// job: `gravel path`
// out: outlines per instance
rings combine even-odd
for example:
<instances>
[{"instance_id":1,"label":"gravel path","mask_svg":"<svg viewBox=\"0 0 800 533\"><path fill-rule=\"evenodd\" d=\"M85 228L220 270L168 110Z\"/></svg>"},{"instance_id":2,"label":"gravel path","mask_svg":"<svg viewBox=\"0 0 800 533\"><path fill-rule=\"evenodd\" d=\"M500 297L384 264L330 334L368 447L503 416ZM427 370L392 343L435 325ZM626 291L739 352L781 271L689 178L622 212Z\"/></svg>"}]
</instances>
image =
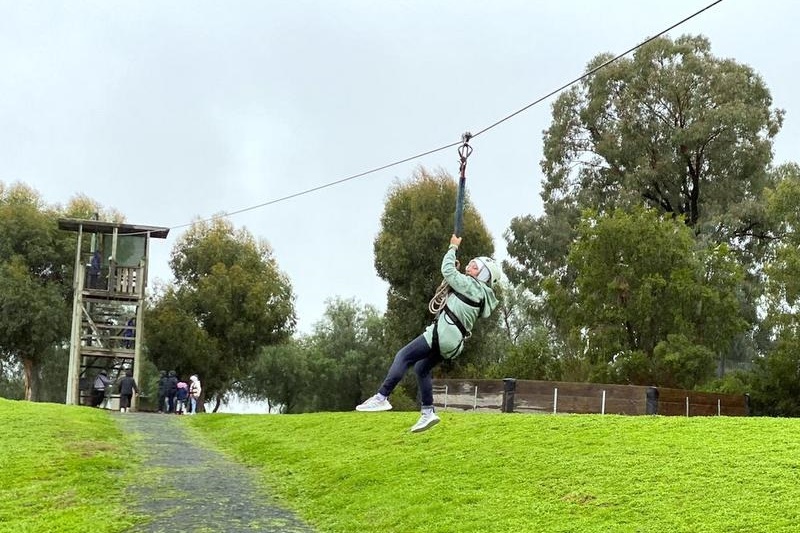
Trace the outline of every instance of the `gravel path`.
<instances>
[{"instance_id":1,"label":"gravel path","mask_svg":"<svg viewBox=\"0 0 800 533\"><path fill-rule=\"evenodd\" d=\"M217 452L193 443L189 430L180 424L177 416L147 413L116 413L115 417L123 431L138 435L137 445L146 453L145 469L156 472L157 480L148 480L140 486L129 487L130 502L136 512L152 517L152 521L131 529L129 533L171 533L177 531L189 531L193 533L241 533L250 532L313 533L312 529L293 514L272 500L260 489L247 469Z\"/></svg>"}]
</instances>

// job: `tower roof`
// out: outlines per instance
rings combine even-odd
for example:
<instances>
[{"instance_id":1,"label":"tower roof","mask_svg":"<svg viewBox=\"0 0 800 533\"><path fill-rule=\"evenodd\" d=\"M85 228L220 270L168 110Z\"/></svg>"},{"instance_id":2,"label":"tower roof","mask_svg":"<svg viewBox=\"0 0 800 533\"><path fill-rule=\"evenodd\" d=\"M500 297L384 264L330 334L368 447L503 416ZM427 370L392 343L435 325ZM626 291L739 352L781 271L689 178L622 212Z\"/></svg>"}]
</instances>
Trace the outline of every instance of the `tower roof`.
<instances>
[{"instance_id":1,"label":"tower roof","mask_svg":"<svg viewBox=\"0 0 800 533\"><path fill-rule=\"evenodd\" d=\"M111 234L116 227L118 234L124 235L148 234L154 238L159 238L163 239L167 237L170 228L110 222L80 219L63 218L58 220L58 225L59 229L76 232L80 231L92 233L96 233Z\"/></svg>"}]
</instances>

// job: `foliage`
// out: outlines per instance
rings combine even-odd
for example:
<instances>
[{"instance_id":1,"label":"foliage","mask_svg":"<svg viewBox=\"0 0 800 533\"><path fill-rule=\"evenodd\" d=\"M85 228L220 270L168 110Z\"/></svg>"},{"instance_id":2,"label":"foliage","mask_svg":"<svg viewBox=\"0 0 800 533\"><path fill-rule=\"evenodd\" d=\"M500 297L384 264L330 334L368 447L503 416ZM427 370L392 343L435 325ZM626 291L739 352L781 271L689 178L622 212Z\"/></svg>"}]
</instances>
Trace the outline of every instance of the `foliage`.
<instances>
[{"instance_id":1,"label":"foliage","mask_svg":"<svg viewBox=\"0 0 800 533\"><path fill-rule=\"evenodd\" d=\"M566 260L577 233L583 210L591 209L602 215L617 209L628 210L644 206L679 219L692 229L699 247L711 250L719 244L729 247L745 275L738 283L739 314L749 322L751 329L736 334L724 357L740 361L763 349L764 336L758 332L758 300L763 286L761 269L766 249L776 233L776 220L767 214L763 192L781 178L770 169L772 141L782 125L783 111L772 107L772 99L763 79L748 66L713 56L708 40L699 36L684 36L676 39L658 38L638 49L632 57L615 61L560 95L552 106L552 122L544 135L544 155L541 165L545 176L542 189L543 215L515 217L505 235L512 260L505 268L510 280L540 295L544 279L568 292L579 274ZM545 318L564 344L575 344L569 325L560 323L560 317L550 314ZM588 64L589 70L609 59L610 54L599 55ZM658 323L658 316L640 318ZM643 348L648 354L655 345Z\"/></svg>"},{"instance_id":2,"label":"foliage","mask_svg":"<svg viewBox=\"0 0 800 533\"><path fill-rule=\"evenodd\" d=\"M768 274L765 295L764 306L766 310L765 330L769 331L775 345L768 356L757 359L752 373L751 392L754 409L763 414L786 416L800 416L800 293L800 213L800 165L789 164L778 168L776 172L781 178L775 187L767 192L768 214L776 224L778 237L772 244L765 269Z\"/></svg>"},{"instance_id":3,"label":"foliage","mask_svg":"<svg viewBox=\"0 0 800 533\"><path fill-rule=\"evenodd\" d=\"M432 173L420 167L408 183L397 183L389 193L381 219L381 229L375 240L375 265L378 275L390 285L387 298L386 324L388 344L394 352L420 334L433 319L428 310L428 304L442 280L440 266L452 234L457 192L456 181L444 171ZM466 194L464 203L462 244L459 250L459 256L463 262L475 256L491 256L494 252L492 240L479 214ZM493 322L484 321L476 329L460 360L469 360L482 352L483 336L492 328Z\"/></svg>"},{"instance_id":4,"label":"foliage","mask_svg":"<svg viewBox=\"0 0 800 533\"><path fill-rule=\"evenodd\" d=\"M765 229L758 204L760 191L767 184L772 142L782 123L783 111L771 109L772 99L762 79L750 67L712 56L707 38L686 36L673 40L661 37L640 48L631 59L623 59L605 67L560 97L554 105L553 123L545 134L545 158L541 165L547 177L544 194L547 201L563 197L573 198L582 206L605 210L644 203L665 213L681 215L689 226L714 234L712 241L734 243L737 238L745 238ZM589 63L589 68L606 61L609 55L602 54Z\"/></svg>"},{"instance_id":5,"label":"foliage","mask_svg":"<svg viewBox=\"0 0 800 533\"><path fill-rule=\"evenodd\" d=\"M126 484L131 481L136 464L131 452L135 447L120 431L109 416L100 410L49 404L34 404L0 399L0 425L3 429L3 445L0 449L0 532L65 533L77 531L118 532L126 530L135 523L125 491Z\"/></svg>"},{"instance_id":6,"label":"foliage","mask_svg":"<svg viewBox=\"0 0 800 533\"><path fill-rule=\"evenodd\" d=\"M58 230L56 221L58 214L44 204L36 191L22 184L16 184L8 187L0 186L0 354L8 360L20 362L24 369L25 399L38 399L38 389L41 367L55 346L69 338L69 323L71 303L72 267L74 256L69 237Z\"/></svg>"},{"instance_id":7,"label":"foliage","mask_svg":"<svg viewBox=\"0 0 800 533\"><path fill-rule=\"evenodd\" d=\"M796 334L782 336L768 357L760 358L754 362L754 367L749 376L751 402L754 413L770 416L800 416L800 337Z\"/></svg>"},{"instance_id":8,"label":"foliage","mask_svg":"<svg viewBox=\"0 0 800 533\"><path fill-rule=\"evenodd\" d=\"M39 372L38 376L39 382L37 401L56 403L64 403L66 396L67 380L69 361L69 345L65 342L64 344L51 346L46 351L39 367Z\"/></svg>"},{"instance_id":9,"label":"foliage","mask_svg":"<svg viewBox=\"0 0 800 533\"><path fill-rule=\"evenodd\" d=\"M250 370L263 346L282 342L290 335L295 324L294 299L290 282L280 270L267 242L256 240L245 228L237 231L227 219L218 218L208 222L196 222L174 246L170 263L176 282L152 302L147 316L148 330L146 341L150 358L160 369L174 369L184 378L195 373L201 378L205 398L221 401Z\"/></svg>"},{"instance_id":10,"label":"foliage","mask_svg":"<svg viewBox=\"0 0 800 533\"><path fill-rule=\"evenodd\" d=\"M708 392L717 392L725 394L747 394L752 390L751 379L751 373L748 371L737 370L727 373L720 378L714 380L699 389ZM751 414L760 415L765 414L755 409L751 401Z\"/></svg>"},{"instance_id":11,"label":"foliage","mask_svg":"<svg viewBox=\"0 0 800 533\"><path fill-rule=\"evenodd\" d=\"M371 305L359 306L356 301L337 299L328 300L323 319L314 326L313 332L306 343L311 371L315 378L308 393L304 410L349 411L366 398L373 395L382 381L394 355L386 349L385 330L386 324L384 319Z\"/></svg>"},{"instance_id":12,"label":"foliage","mask_svg":"<svg viewBox=\"0 0 800 533\"><path fill-rule=\"evenodd\" d=\"M16 400L20 400L24 398L25 391L25 387L21 365L15 361L10 361L10 358L0 357L0 398L4 398Z\"/></svg>"},{"instance_id":13,"label":"foliage","mask_svg":"<svg viewBox=\"0 0 800 533\"><path fill-rule=\"evenodd\" d=\"M321 378L312 374L309 350L301 341L291 339L284 343L263 347L255 364L248 375L240 381L238 391L242 396L252 399L268 401L269 410L284 413L294 413L300 411L317 380Z\"/></svg>"},{"instance_id":14,"label":"foliage","mask_svg":"<svg viewBox=\"0 0 800 533\"><path fill-rule=\"evenodd\" d=\"M426 434L408 433L416 413L310 413L291 417L220 415L190 418L188 422L225 451L257 469L265 483L318 530L333 533L376 531L411 533L481 533L489 531L542 532L672 531L751 531L794 532L797 520L789 513L800 494L796 478L798 420L761 418L580 415L515 415L439 412L443 422Z\"/></svg>"},{"instance_id":15,"label":"foliage","mask_svg":"<svg viewBox=\"0 0 800 533\"><path fill-rule=\"evenodd\" d=\"M137 385L139 386L140 392L138 396L138 401L137 410L152 412L158 410L158 383L160 379L160 370L147 357L143 357L139 363L139 376Z\"/></svg>"},{"instance_id":16,"label":"foliage","mask_svg":"<svg viewBox=\"0 0 800 533\"><path fill-rule=\"evenodd\" d=\"M76 194L60 209L64 217L71 218L89 220L96 220L119 223L124 223L125 219L124 215L116 209L102 206L99 202L83 194Z\"/></svg>"},{"instance_id":17,"label":"foliage","mask_svg":"<svg viewBox=\"0 0 800 533\"><path fill-rule=\"evenodd\" d=\"M561 362L554 350L549 333L545 328L540 327L530 331L518 338L516 342L508 345L502 359L490 367L485 373L485 377L491 379L501 379L507 377L532 380L548 380L559 381L562 376Z\"/></svg>"},{"instance_id":18,"label":"foliage","mask_svg":"<svg viewBox=\"0 0 800 533\"><path fill-rule=\"evenodd\" d=\"M562 287L553 276L545 282L549 302L568 336L580 337L584 344L584 355L594 369L594 379L599 381L692 388L712 377L714 354L726 350L735 334L744 329L744 321L740 318L736 291L742 276L740 268L724 245L705 251L695 252L692 231L679 220L660 218L654 210L636 209L629 213L617 210L604 217L588 211L578 230L578 235L568 257L568 265L577 275L572 287Z\"/></svg>"}]
</instances>

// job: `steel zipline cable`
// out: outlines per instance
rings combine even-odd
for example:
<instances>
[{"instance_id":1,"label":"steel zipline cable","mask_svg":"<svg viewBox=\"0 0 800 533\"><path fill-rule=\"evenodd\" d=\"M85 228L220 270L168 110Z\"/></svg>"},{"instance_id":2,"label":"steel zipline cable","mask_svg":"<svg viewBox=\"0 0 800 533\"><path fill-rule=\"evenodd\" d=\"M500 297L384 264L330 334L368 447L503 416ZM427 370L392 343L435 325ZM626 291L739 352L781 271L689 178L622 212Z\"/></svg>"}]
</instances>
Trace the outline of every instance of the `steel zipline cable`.
<instances>
[{"instance_id":1,"label":"steel zipline cable","mask_svg":"<svg viewBox=\"0 0 800 533\"><path fill-rule=\"evenodd\" d=\"M390 168L407 162L427 156L462 144L463 140L454 142L352 175L337 180L258 204L191 222L170 227L171 230L187 227L199 222L206 222L239 214L282 202L319 191ZM721 3L724 0L716 0L711 3L623 52L584 73L580 76L562 85L521 108L471 135L472 139L477 137L535 106L554 95L589 77L600 70L624 57Z\"/></svg>"}]
</instances>

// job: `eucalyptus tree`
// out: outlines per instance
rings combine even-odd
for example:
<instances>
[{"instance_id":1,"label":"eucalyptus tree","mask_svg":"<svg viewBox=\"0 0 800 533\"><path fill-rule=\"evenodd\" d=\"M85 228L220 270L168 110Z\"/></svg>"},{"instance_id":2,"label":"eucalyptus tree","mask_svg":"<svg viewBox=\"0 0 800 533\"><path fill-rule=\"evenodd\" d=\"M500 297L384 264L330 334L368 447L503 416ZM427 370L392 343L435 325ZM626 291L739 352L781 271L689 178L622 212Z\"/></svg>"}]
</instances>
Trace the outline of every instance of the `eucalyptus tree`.
<instances>
[{"instance_id":1,"label":"eucalyptus tree","mask_svg":"<svg viewBox=\"0 0 800 533\"><path fill-rule=\"evenodd\" d=\"M714 242L726 242L743 250L771 231L764 217L761 192L770 183L771 144L782 123L783 111L773 108L770 93L761 77L746 65L712 56L709 41L703 37L684 36L674 40L659 38L639 49L631 59L621 59L597 72L560 96L553 105L553 122L544 134L543 185L544 214L540 217L523 216L514 220L508 233L509 252L518 259L522 270L532 282L559 269L572 238L582 209L591 207L600 211L642 204L681 217L687 225ZM611 58L610 54L600 54L587 65L590 70Z\"/></svg>"},{"instance_id":2,"label":"eucalyptus tree","mask_svg":"<svg viewBox=\"0 0 800 533\"><path fill-rule=\"evenodd\" d=\"M313 378L304 408L312 410L351 410L365 398L372 395L380 384L394 355L388 348L386 342L386 319L372 305L361 305L353 299L335 298L328 300L323 318L314 325L313 331L304 344Z\"/></svg>"},{"instance_id":3,"label":"eucalyptus tree","mask_svg":"<svg viewBox=\"0 0 800 533\"><path fill-rule=\"evenodd\" d=\"M195 222L174 246L169 263L176 281L150 302L146 343L151 360L162 369L172 369L184 376L197 373L201 378L206 398L216 400L215 410L238 380L246 376L263 346L280 343L291 335L295 324L294 297L289 279L280 269L267 241L257 239L245 229L236 230L226 218Z\"/></svg>"},{"instance_id":4,"label":"eucalyptus tree","mask_svg":"<svg viewBox=\"0 0 800 533\"><path fill-rule=\"evenodd\" d=\"M18 362L23 370L24 384L23 397L28 400L37 400L42 366L46 359L59 352L56 348L69 342L69 326L74 255L73 244L69 236L58 230L57 221L59 214L57 210L45 204L37 192L24 184L5 185L0 181L0 356L10 363Z\"/></svg>"},{"instance_id":5,"label":"eucalyptus tree","mask_svg":"<svg viewBox=\"0 0 800 533\"><path fill-rule=\"evenodd\" d=\"M242 397L259 401L266 401L270 412L295 413L311 410L315 402L317 384L326 377L313 372L310 350L305 339L296 339L292 338L283 343L264 346L261 350L255 363L245 377L238 382L236 391Z\"/></svg>"},{"instance_id":6,"label":"eucalyptus tree","mask_svg":"<svg viewBox=\"0 0 800 533\"><path fill-rule=\"evenodd\" d=\"M546 279L544 285L550 305L565 336L580 339L583 355L590 366L589 380L693 388L713 378L718 353L729 349L734 337L746 327L737 297L743 271L726 244L698 251L693 233L681 220L658 214L654 209L637 208L629 212L617 209L605 214L586 211L577 230L577 236L567 258L568 266L576 272L575 282L569 286L561 285L555 276Z\"/></svg>"},{"instance_id":7,"label":"eucalyptus tree","mask_svg":"<svg viewBox=\"0 0 800 533\"><path fill-rule=\"evenodd\" d=\"M772 342L769 356L756 358L749 382L754 408L760 413L781 416L800 416L800 166L796 164L787 164L776 169L781 179L767 194L767 213L776 226L776 237L765 260L767 279L765 294L762 304L766 317L764 326Z\"/></svg>"},{"instance_id":8,"label":"eucalyptus tree","mask_svg":"<svg viewBox=\"0 0 800 533\"><path fill-rule=\"evenodd\" d=\"M566 261L585 208L601 213L644 206L684 221L703 249L725 244L734 252L746 275L738 292L749 321L755 324L763 254L774 236L774 227L765 210L763 191L779 178L771 168L773 139L782 125L784 111L774 108L771 95L762 78L749 66L713 55L709 41L701 36L683 36L676 39L661 37L639 48L631 58L624 58L602 68L559 96L552 106L552 122L544 133L542 215L514 217L506 234L509 254L514 261L505 268L511 281L524 284L538 295L543 278L555 279L567 289L578 274ZM587 65L590 70L612 58L611 54L600 54Z\"/></svg>"}]
</instances>

